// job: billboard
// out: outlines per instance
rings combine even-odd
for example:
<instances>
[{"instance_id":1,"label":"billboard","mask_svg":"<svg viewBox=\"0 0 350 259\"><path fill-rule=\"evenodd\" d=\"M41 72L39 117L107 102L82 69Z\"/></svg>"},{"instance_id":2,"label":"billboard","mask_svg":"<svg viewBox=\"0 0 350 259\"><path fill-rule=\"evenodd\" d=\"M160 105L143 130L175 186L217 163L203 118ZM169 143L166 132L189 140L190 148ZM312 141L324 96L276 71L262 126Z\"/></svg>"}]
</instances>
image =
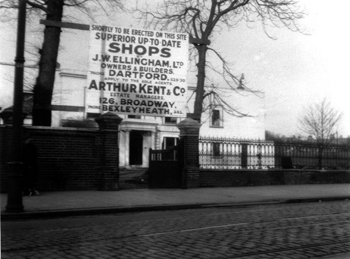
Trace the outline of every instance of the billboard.
<instances>
[{"instance_id":1,"label":"billboard","mask_svg":"<svg viewBox=\"0 0 350 259\"><path fill-rule=\"evenodd\" d=\"M119 114L178 117L185 117L187 82L188 50L189 34L119 27L100 25L90 25L89 71L87 77L86 108L87 113L100 113L111 112Z\"/></svg>"}]
</instances>

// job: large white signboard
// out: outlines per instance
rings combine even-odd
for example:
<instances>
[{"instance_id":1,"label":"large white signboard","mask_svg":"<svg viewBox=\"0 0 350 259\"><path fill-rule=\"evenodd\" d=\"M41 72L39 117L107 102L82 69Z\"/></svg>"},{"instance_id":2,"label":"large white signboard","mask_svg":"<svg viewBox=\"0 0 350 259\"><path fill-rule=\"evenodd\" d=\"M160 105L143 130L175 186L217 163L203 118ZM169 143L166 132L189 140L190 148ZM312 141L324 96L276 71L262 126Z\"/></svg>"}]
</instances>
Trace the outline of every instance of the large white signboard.
<instances>
[{"instance_id":1,"label":"large white signboard","mask_svg":"<svg viewBox=\"0 0 350 259\"><path fill-rule=\"evenodd\" d=\"M184 117L185 113L187 84L186 79L188 60L188 34L145 30L141 29L116 27L112 26L90 25L90 44L88 80L86 102L86 111L90 113L111 112L122 114L157 116Z\"/></svg>"}]
</instances>

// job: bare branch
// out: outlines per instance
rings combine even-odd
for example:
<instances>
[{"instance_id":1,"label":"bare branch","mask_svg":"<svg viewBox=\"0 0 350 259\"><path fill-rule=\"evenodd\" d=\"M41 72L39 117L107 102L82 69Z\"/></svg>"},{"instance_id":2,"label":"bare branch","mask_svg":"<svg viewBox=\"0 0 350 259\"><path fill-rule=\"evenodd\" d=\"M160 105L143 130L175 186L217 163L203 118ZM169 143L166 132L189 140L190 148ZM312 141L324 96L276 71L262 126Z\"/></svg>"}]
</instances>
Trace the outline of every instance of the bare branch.
<instances>
[{"instance_id":1,"label":"bare branch","mask_svg":"<svg viewBox=\"0 0 350 259\"><path fill-rule=\"evenodd\" d=\"M77 0L73 0L71 4L67 3L64 4L67 6L71 6L69 7L75 6L79 6L84 4L90 0L83 0L79 1Z\"/></svg>"},{"instance_id":2,"label":"bare branch","mask_svg":"<svg viewBox=\"0 0 350 259\"><path fill-rule=\"evenodd\" d=\"M48 11L46 7L46 3L45 2L47 1L32 1L28 0L26 1L28 6L42 10L42 11L46 12Z\"/></svg>"},{"instance_id":3,"label":"bare branch","mask_svg":"<svg viewBox=\"0 0 350 259\"><path fill-rule=\"evenodd\" d=\"M212 86L206 88L207 91L204 95L203 101L205 104L203 107L203 112L209 112L209 116L213 109L219 107L221 108L228 114L235 117L255 117L247 113L241 112L242 108L233 106L233 105L225 100L224 97L225 96L229 95L228 91L226 91L220 87L214 85L210 85Z\"/></svg>"},{"instance_id":4,"label":"bare branch","mask_svg":"<svg viewBox=\"0 0 350 259\"><path fill-rule=\"evenodd\" d=\"M301 31L297 23L305 15L300 11L296 0L210 0L206 1L200 0L165 0L154 10L136 8L140 20L148 27L155 29L168 30L176 32L188 33L199 41L206 42L224 27L230 29L235 27L244 20L248 25L257 21L261 22L264 31L268 37L273 38L267 30L271 27L285 27L293 31ZM237 92L236 86L240 84L240 80L233 73L230 68L230 64L213 48L196 43L190 51L190 56L192 60L197 62L197 83L196 100L194 106L194 113L196 118L200 119L203 108L202 103L204 98L209 93L204 93L204 89L207 81L212 80L206 77L206 68L210 69L215 73L221 76L225 82L233 91ZM222 67L212 66L207 60L207 50L213 51L222 63ZM245 91L258 95L263 93L251 89L244 85ZM221 99L221 104L225 104Z\"/></svg>"},{"instance_id":5,"label":"bare branch","mask_svg":"<svg viewBox=\"0 0 350 259\"><path fill-rule=\"evenodd\" d=\"M250 88L240 80L231 72L230 65L221 54L216 51L216 50L212 48L208 48L208 50L212 51L219 58L222 63L222 71L219 70L215 67L210 65L206 66L216 73L222 76L228 86L234 91L241 94L238 90L237 92L237 86L243 86L246 91L254 94L258 96L262 95L264 93L263 92L256 90L254 90Z\"/></svg>"}]
</instances>

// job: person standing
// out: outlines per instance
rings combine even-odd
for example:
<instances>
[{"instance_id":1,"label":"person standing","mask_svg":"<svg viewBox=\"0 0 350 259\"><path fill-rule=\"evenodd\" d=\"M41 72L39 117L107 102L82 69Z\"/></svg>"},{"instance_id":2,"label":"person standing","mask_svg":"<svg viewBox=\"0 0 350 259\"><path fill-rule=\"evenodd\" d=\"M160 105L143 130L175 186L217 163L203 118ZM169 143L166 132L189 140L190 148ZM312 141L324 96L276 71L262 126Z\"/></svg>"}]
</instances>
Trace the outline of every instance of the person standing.
<instances>
[{"instance_id":1,"label":"person standing","mask_svg":"<svg viewBox=\"0 0 350 259\"><path fill-rule=\"evenodd\" d=\"M33 142L32 138L28 137L25 141L23 151L23 165L24 187L24 195L32 196L33 195L39 195L39 192L35 189L36 185L37 177L37 148L35 144Z\"/></svg>"}]
</instances>

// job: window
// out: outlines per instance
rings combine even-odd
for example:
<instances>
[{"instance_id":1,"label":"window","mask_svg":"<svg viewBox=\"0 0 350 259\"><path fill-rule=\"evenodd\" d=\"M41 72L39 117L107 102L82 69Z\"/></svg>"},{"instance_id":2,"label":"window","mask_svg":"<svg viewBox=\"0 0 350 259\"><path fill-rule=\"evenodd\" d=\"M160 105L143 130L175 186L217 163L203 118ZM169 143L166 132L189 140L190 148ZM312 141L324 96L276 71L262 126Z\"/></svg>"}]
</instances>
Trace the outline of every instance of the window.
<instances>
[{"instance_id":1,"label":"window","mask_svg":"<svg viewBox=\"0 0 350 259\"><path fill-rule=\"evenodd\" d=\"M220 143L213 143L213 156L216 157L220 157Z\"/></svg>"},{"instance_id":2,"label":"window","mask_svg":"<svg viewBox=\"0 0 350 259\"><path fill-rule=\"evenodd\" d=\"M165 149L166 149L176 146L178 143L179 138L169 137L164 137L163 139L162 148Z\"/></svg>"},{"instance_id":3,"label":"window","mask_svg":"<svg viewBox=\"0 0 350 259\"><path fill-rule=\"evenodd\" d=\"M213 111L212 109L211 120L211 126L214 127L220 127L224 126L222 124L222 111L218 109L214 109Z\"/></svg>"},{"instance_id":4,"label":"window","mask_svg":"<svg viewBox=\"0 0 350 259\"><path fill-rule=\"evenodd\" d=\"M86 118L89 119L93 120L94 119L98 118L101 114L99 113L87 113L87 114Z\"/></svg>"},{"instance_id":5,"label":"window","mask_svg":"<svg viewBox=\"0 0 350 259\"><path fill-rule=\"evenodd\" d=\"M165 117L165 124L176 124L177 122L177 118L175 117Z\"/></svg>"},{"instance_id":6,"label":"window","mask_svg":"<svg viewBox=\"0 0 350 259\"><path fill-rule=\"evenodd\" d=\"M139 119L141 119L141 115L128 115L128 118Z\"/></svg>"}]
</instances>

